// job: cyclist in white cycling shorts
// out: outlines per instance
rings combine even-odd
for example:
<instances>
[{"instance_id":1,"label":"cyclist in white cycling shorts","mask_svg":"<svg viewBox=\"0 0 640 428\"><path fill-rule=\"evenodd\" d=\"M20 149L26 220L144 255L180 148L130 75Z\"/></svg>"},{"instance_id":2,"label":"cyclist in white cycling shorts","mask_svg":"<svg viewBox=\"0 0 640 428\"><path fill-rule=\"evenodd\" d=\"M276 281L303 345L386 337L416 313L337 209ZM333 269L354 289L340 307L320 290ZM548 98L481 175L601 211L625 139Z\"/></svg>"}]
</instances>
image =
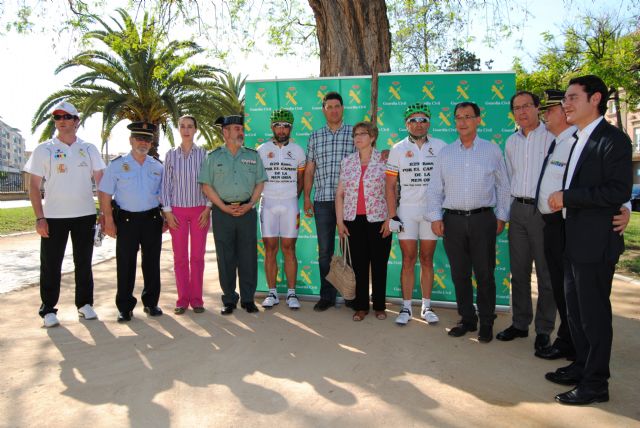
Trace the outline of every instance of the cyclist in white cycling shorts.
<instances>
[{"instance_id":1,"label":"cyclist in white cycling shorts","mask_svg":"<svg viewBox=\"0 0 640 428\"><path fill-rule=\"evenodd\" d=\"M438 237L432 232L430 223L425 219L426 209L426 190L438 152L447 145L444 141L428 136L430 125L430 110L426 104L417 103L408 106L404 113L406 127L409 135L392 147L388 158L386 176L386 197L389 215L384 227L389 228L389 222L392 218L402 223L402 229L398 235L402 256L401 284L402 288L403 304L395 323L406 325L412 317L411 302L415 279L415 266L419 248L421 273L420 280L422 295L421 317L432 325L440 320L431 307L431 296L434 278L433 259ZM399 181L400 187L400 201L397 207L397 185Z\"/></svg>"},{"instance_id":2,"label":"cyclist in white cycling shorts","mask_svg":"<svg viewBox=\"0 0 640 428\"><path fill-rule=\"evenodd\" d=\"M261 158L267 173L268 179L264 186L260 207L260 219L261 231L265 249L265 271L269 292L261 305L266 308L271 308L279 303L279 299L276 287L276 280L278 269L276 261L280 241L284 259L284 268L288 286L286 301L290 309L299 309L301 305L295 293L295 285L297 274L297 262L295 248L299 227L299 214L298 199L303 186L303 174L306 160L304 150L298 145L289 140L294 120L292 112L283 108L272 112L271 117L272 139L259 146L257 150Z\"/></svg>"}]
</instances>

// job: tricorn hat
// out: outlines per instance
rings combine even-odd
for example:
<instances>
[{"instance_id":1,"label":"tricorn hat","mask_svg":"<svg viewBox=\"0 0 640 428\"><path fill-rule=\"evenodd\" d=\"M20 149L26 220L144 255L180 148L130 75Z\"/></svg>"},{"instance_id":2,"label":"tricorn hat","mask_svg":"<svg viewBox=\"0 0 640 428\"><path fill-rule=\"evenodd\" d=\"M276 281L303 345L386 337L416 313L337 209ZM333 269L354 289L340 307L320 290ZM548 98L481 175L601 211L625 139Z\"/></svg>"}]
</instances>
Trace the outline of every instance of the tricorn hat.
<instances>
[{"instance_id":1,"label":"tricorn hat","mask_svg":"<svg viewBox=\"0 0 640 428\"><path fill-rule=\"evenodd\" d=\"M227 116L221 116L215 121L215 125L224 128L225 126L235 124L239 125L243 125L244 120L243 116L237 115L231 115Z\"/></svg>"}]
</instances>

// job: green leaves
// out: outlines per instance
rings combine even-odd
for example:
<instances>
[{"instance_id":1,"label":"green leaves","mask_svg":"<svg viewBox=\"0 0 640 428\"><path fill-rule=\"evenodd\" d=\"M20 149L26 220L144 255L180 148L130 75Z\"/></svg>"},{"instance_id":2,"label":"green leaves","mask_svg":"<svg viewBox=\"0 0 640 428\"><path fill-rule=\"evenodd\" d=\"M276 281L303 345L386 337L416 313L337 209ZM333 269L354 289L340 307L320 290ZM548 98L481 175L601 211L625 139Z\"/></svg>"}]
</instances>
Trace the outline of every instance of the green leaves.
<instances>
[{"instance_id":1,"label":"green leaves","mask_svg":"<svg viewBox=\"0 0 640 428\"><path fill-rule=\"evenodd\" d=\"M204 51L193 41L167 40L166 33L157 23L155 18L146 13L138 24L124 9L118 9L112 23L97 17L93 18L93 29L85 34L84 40L90 48L79 53L58 67L56 73L72 68L80 68L83 72L69 83L68 88L53 93L41 105L33 118L33 131L46 122L41 139L49 139L55 129L48 113L56 102L65 99L73 103L81 113L81 123L94 114L102 114L102 131L103 145L108 140L114 127L121 121L145 120L157 125L173 146L173 128L177 127L178 118L185 114L192 114L199 121L201 134L210 145L216 142L216 131L213 123L216 116L233 113L241 113L243 108L242 94L245 79L226 74L216 67L192 63L194 57ZM155 144L156 149L160 135L156 135Z\"/></svg>"}]
</instances>

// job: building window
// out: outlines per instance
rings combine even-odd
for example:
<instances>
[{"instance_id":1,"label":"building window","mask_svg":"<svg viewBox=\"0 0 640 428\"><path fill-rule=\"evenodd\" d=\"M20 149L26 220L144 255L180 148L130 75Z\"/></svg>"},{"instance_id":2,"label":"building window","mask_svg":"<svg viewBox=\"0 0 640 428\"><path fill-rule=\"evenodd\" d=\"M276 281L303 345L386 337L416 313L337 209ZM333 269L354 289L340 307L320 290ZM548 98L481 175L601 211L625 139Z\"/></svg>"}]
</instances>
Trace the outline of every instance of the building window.
<instances>
[{"instance_id":1,"label":"building window","mask_svg":"<svg viewBox=\"0 0 640 428\"><path fill-rule=\"evenodd\" d=\"M636 127L635 129L634 127L634 143L635 149L636 151L640 151L640 127Z\"/></svg>"}]
</instances>

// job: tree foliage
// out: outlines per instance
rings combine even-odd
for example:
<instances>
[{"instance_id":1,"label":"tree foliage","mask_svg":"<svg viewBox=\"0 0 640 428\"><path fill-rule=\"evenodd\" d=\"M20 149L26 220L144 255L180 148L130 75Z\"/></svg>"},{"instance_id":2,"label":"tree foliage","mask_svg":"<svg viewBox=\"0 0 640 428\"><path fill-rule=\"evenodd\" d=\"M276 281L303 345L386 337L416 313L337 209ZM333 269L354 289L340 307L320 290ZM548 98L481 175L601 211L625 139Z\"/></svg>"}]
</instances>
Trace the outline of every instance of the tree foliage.
<instances>
[{"instance_id":1,"label":"tree foliage","mask_svg":"<svg viewBox=\"0 0 640 428\"><path fill-rule=\"evenodd\" d=\"M173 128L182 114L191 114L199 120L201 134L210 145L215 141L217 132L212 119L221 114L239 113L242 109L237 90L238 82L243 83L242 78L221 74L221 70L211 66L191 63L195 57L204 51L195 42L173 40L166 42L166 33L158 27L156 19L146 14L138 25L124 9L117 9L118 18L112 18L113 25L98 17L93 18L97 27L84 34L84 40L94 47L79 53L56 68L56 73L72 68L80 68L83 72L64 89L55 92L45 99L35 114L32 123L33 133L41 124L46 123L40 140L51 138L54 128L48 111L61 100L71 101L82 113L82 122L97 113L102 115L102 136L103 144L108 141L114 127L121 121L146 121L157 125L173 146ZM153 145L157 149L159 133Z\"/></svg>"},{"instance_id":2,"label":"tree foliage","mask_svg":"<svg viewBox=\"0 0 640 428\"><path fill-rule=\"evenodd\" d=\"M480 71L480 59L473 53L461 47L455 47L437 61L439 69L443 71Z\"/></svg>"},{"instance_id":3,"label":"tree foliage","mask_svg":"<svg viewBox=\"0 0 640 428\"><path fill-rule=\"evenodd\" d=\"M539 93L548 88L564 88L570 79L576 76L586 74L594 74L599 76L611 87L624 90L626 101L635 106L640 100L640 77L638 53L640 49L640 34L636 18L625 20L610 12L596 14L588 12L571 23L564 24L559 38L548 32L543 34L544 47L536 57L534 69L529 73L518 59L513 65L517 75L517 87Z\"/></svg>"}]
</instances>

